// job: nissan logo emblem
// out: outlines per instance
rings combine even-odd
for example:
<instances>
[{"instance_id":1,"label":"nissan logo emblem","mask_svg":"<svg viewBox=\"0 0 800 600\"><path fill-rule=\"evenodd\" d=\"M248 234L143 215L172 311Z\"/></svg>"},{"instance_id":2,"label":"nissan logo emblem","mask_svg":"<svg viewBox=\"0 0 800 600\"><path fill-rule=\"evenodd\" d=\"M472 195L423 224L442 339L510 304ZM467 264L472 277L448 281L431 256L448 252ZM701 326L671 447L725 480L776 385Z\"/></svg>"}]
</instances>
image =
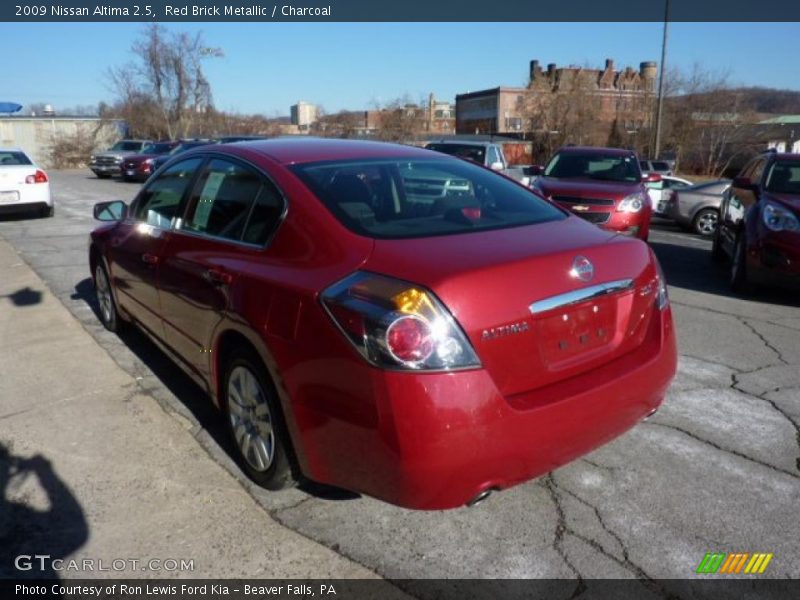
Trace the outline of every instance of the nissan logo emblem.
<instances>
[{"instance_id":1,"label":"nissan logo emblem","mask_svg":"<svg viewBox=\"0 0 800 600\"><path fill-rule=\"evenodd\" d=\"M590 260L583 256L577 256L573 261L571 270L569 271L571 277L578 279L584 282L588 282L592 280L594 276L594 267Z\"/></svg>"}]
</instances>

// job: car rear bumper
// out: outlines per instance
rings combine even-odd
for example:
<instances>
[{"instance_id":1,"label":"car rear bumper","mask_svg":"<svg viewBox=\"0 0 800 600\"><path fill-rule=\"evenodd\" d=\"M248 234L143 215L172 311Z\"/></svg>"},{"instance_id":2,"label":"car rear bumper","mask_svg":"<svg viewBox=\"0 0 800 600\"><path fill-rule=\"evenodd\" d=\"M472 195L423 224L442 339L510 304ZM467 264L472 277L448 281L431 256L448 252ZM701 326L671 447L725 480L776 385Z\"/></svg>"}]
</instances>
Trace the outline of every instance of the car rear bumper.
<instances>
[{"instance_id":1,"label":"car rear bumper","mask_svg":"<svg viewBox=\"0 0 800 600\"><path fill-rule=\"evenodd\" d=\"M464 505L486 490L506 488L539 476L590 451L624 433L659 407L676 370L677 354L671 314L668 309L652 320L645 343L636 351L583 375L526 393L505 397L499 392L487 371L480 369L460 372L420 374L384 371L364 366L363 380L351 382L354 390L367 385L374 405L370 410L351 410L347 419L331 418L331 406L367 408L357 402L330 394L317 401L318 409L302 401L295 404L295 412L307 424L315 424L302 433L302 468L312 479L361 492L404 507L419 509L444 509Z\"/></svg>"},{"instance_id":2,"label":"car rear bumper","mask_svg":"<svg viewBox=\"0 0 800 600\"><path fill-rule=\"evenodd\" d=\"M53 206L50 191L49 184L31 184L22 187L20 190L12 190L18 193L17 199L9 201L7 200L0 200L0 214L5 214L22 212L32 210L40 209Z\"/></svg>"}]
</instances>

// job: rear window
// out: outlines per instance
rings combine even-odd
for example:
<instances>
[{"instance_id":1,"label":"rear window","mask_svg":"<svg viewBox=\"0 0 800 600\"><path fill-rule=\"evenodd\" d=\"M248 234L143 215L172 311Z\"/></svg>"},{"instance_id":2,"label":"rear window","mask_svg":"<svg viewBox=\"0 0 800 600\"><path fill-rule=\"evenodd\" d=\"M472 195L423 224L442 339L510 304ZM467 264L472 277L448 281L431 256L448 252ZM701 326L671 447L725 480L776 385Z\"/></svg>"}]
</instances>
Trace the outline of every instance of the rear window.
<instances>
[{"instance_id":1,"label":"rear window","mask_svg":"<svg viewBox=\"0 0 800 600\"><path fill-rule=\"evenodd\" d=\"M669 163L660 161L655 161L654 160L653 165L654 170L661 171L669 171L670 167Z\"/></svg>"},{"instance_id":2,"label":"rear window","mask_svg":"<svg viewBox=\"0 0 800 600\"><path fill-rule=\"evenodd\" d=\"M375 238L415 238L521 226L566 218L565 214L534 194L503 176L463 161L427 159L419 160L402 160L382 159L365 161L343 161L295 165L292 169L342 223L356 233Z\"/></svg>"},{"instance_id":3,"label":"rear window","mask_svg":"<svg viewBox=\"0 0 800 600\"><path fill-rule=\"evenodd\" d=\"M641 182L641 173L637 160L631 155L570 152L555 154L544 171L545 177L562 178L583 178L602 181L625 182Z\"/></svg>"},{"instance_id":4,"label":"rear window","mask_svg":"<svg viewBox=\"0 0 800 600\"><path fill-rule=\"evenodd\" d=\"M32 163L30 159L22 152L16 151L0 151L0 166L8 166L31 165Z\"/></svg>"}]
</instances>

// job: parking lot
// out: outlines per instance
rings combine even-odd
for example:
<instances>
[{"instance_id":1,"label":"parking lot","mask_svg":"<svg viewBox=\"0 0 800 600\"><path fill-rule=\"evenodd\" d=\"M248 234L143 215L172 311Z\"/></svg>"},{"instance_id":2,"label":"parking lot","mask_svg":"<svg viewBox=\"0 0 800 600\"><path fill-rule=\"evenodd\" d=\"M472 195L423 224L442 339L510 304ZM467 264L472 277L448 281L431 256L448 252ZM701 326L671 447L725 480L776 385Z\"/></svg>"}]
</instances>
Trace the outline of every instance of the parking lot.
<instances>
[{"instance_id":1,"label":"parking lot","mask_svg":"<svg viewBox=\"0 0 800 600\"><path fill-rule=\"evenodd\" d=\"M139 385L139 391L156 399L166 411L152 418L176 419L188 425L208 458L233 474L261 508L265 525L273 520L386 578L639 578L650 591L659 591L655 580L691 577L706 552L773 552L769 577L800 577L800 523L796 517L800 486L800 301L796 293L771 289L748 299L730 293L725 270L711 265L708 242L665 222L655 222L650 241L666 272L677 330L680 355L678 375L660 412L614 442L538 480L495 495L481 505L444 512L408 511L368 498L307 483L287 492L269 493L250 484L233 463L220 419L198 389L143 336L133 331L122 339L104 330L96 317L87 261L87 234L96 224L91 217L92 204L101 200L132 199L140 185L93 178L88 171L51 171L56 210L53 219L1 218L0 232L84 328ZM180 550L191 555L191 545Z\"/></svg>"}]
</instances>

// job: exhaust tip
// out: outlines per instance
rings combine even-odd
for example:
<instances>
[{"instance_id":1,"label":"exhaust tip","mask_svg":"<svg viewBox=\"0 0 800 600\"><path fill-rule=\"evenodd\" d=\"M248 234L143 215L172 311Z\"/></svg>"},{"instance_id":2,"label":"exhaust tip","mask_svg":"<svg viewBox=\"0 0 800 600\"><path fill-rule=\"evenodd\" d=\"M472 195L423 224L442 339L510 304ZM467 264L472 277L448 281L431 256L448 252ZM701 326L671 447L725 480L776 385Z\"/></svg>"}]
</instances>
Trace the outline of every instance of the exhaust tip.
<instances>
[{"instance_id":1,"label":"exhaust tip","mask_svg":"<svg viewBox=\"0 0 800 600\"><path fill-rule=\"evenodd\" d=\"M643 422L645 422L649 420L651 418L658 412L658 408L655 408L650 412L643 418Z\"/></svg>"},{"instance_id":2,"label":"exhaust tip","mask_svg":"<svg viewBox=\"0 0 800 600\"><path fill-rule=\"evenodd\" d=\"M487 488L479 493L466 504L467 507L472 507L476 506L486 500L495 490L495 488Z\"/></svg>"}]
</instances>

